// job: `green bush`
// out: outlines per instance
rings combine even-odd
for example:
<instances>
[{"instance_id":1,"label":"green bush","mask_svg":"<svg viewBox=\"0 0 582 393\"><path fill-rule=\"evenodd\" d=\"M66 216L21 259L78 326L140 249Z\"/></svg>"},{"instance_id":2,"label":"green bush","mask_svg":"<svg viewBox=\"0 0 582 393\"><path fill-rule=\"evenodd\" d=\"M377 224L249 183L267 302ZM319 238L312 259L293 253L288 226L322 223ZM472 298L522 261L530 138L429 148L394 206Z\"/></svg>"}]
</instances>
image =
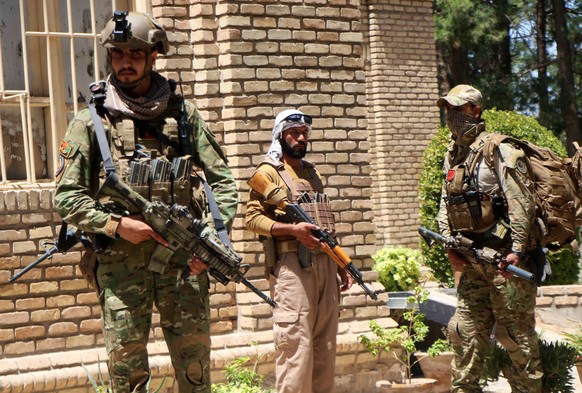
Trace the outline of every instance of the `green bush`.
<instances>
[{"instance_id":1,"label":"green bush","mask_svg":"<svg viewBox=\"0 0 582 393\"><path fill-rule=\"evenodd\" d=\"M550 264L552 271L550 278L542 285L567 285L576 283L580 272L579 255L569 246L561 249L555 252L550 253L547 257L547 259Z\"/></svg>"},{"instance_id":2,"label":"green bush","mask_svg":"<svg viewBox=\"0 0 582 393\"><path fill-rule=\"evenodd\" d=\"M420 251L404 247L386 247L376 252L372 257L375 263L372 269L378 272L379 277L378 280L384 286L386 290L392 292L409 290L417 286L420 280L421 256Z\"/></svg>"},{"instance_id":3,"label":"green bush","mask_svg":"<svg viewBox=\"0 0 582 393\"><path fill-rule=\"evenodd\" d=\"M420 177L419 187L420 209L420 219L421 225L431 230L438 232L438 226L437 219L441 194L442 181L443 177L442 168L447 147L451 141L449 132L447 128L439 127L435 136L430 142L423 155L423 171ZM567 156L566 149L560 141L551 131L541 126L534 118L508 111L500 111L493 109L484 111L483 116L486 122L488 132L505 134L529 141L537 145L550 148L563 157ZM432 271L436 280L449 287L453 287L453 276L444 248L438 244L429 248L425 242L421 242L421 249L425 263ZM556 255L552 254L549 259L560 262L556 264L556 271L555 275L549 283L559 280L569 284L577 283L577 275L571 272L580 270L572 267L578 256L570 249L562 249Z\"/></svg>"}]
</instances>

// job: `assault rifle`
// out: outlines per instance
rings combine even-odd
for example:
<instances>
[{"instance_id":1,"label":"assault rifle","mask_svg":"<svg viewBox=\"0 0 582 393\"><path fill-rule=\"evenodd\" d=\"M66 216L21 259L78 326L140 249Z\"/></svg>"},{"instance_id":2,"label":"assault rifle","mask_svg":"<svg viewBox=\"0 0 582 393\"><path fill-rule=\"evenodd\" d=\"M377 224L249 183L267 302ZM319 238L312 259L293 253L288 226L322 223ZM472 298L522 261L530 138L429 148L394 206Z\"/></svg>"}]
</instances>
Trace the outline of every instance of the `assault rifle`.
<instances>
[{"instance_id":1,"label":"assault rifle","mask_svg":"<svg viewBox=\"0 0 582 393\"><path fill-rule=\"evenodd\" d=\"M306 222L316 225L312 218L307 214L299 204L290 203L284 191L278 187L262 174L257 170L247 184L256 192L261 195L267 200L275 201L279 208L285 211L293 222ZM314 236L320 240L322 249L336 264L349 273L353 279L372 299L377 300L377 294L365 285L362 278L362 274L353 264L350 258L341 248L333 237L327 231L320 229L310 231Z\"/></svg>"},{"instance_id":2,"label":"assault rifle","mask_svg":"<svg viewBox=\"0 0 582 393\"><path fill-rule=\"evenodd\" d=\"M241 264L242 257L221 241L217 232L214 228L193 217L186 206L175 204L170 206L162 202L150 202L132 189L118 178L117 174L113 172L108 175L102 187L98 192L98 196L109 196L111 200L105 203L100 203L99 207L108 211L127 213L128 207L133 206L139 209L146 223L163 236L169 243L168 248L158 244L155 249L148 268L153 271L163 273L171 257L179 248L195 255L209 265L209 274L225 286L231 281L243 284L273 307L278 306L275 302L258 289L243 276L251 266L247 264Z\"/></svg>"},{"instance_id":3,"label":"assault rifle","mask_svg":"<svg viewBox=\"0 0 582 393\"><path fill-rule=\"evenodd\" d=\"M424 227L420 227L419 232L422 237L430 246L435 241L443 245L447 248L451 248L463 256L471 258L485 265L489 265L498 268L500 262L504 266L503 270L509 272L515 276L530 282L535 282L535 274L529 272L506 262L504 254L500 251L485 247L482 249L473 248L474 241L467 238L459 234L455 236L447 237L441 235Z\"/></svg>"},{"instance_id":4,"label":"assault rifle","mask_svg":"<svg viewBox=\"0 0 582 393\"><path fill-rule=\"evenodd\" d=\"M7 282L12 283L18 279L23 275L42 262L47 259L51 259L53 254L58 252L65 253L80 241L87 247L91 246L89 239L80 231L75 228L71 228L67 230L67 224L62 224L59 236L51 242L42 242L41 246L45 249L45 253L33 262L28 265L16 274L9 278ZM52 245L51 249L46 249L46 245Z\"/></svg>"}]
</instances>

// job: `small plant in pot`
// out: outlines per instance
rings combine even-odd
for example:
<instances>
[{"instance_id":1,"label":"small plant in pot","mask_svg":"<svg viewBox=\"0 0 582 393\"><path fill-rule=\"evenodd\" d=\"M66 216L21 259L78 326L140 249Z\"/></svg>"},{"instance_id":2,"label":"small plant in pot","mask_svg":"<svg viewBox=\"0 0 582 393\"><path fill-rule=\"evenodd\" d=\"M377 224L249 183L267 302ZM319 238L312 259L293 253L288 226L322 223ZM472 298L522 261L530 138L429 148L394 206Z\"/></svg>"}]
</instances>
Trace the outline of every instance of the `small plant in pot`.
<instances>
[{"instance_id":1,"label":"small plant in pot","mask_svg":"<svg viewBox=\"0 0 582 393\"><path fill-rule=\"evenodd\" d=\"M434 393L446 393L451 391L451 376L452 362L454 358L454 354L453 349L448 339L439 338L433 342L426 352L415 352L415 357L417 358L424 376L438 381L435 386ZM442 328L443 335L448 338L446 329Z\"/></svg>"},{"instance_id":2,"label":"small plant in pot","mask_svg":"<svg viewBox=\"0 0 582 393\"><path fill-rule=\"evenodd\" d=\"M413 366L418 362L413 356L417 349L417 344L421 342L427 337L429 330L428 326L424 322L424 314L420 312L419 305L428 299L428 291L418 286L414 290L414 294L408 298L408 302L417 305L403 313L403 319L407 322L401 326L385 329L380 326L377 321L373 320L369 323L370 328L375 337L371 338L366 335L360 335L358 339L368 352L377 357L382 352L392 353L401 366L402 372L402 381L379 381L376 385L384 392L390 392L392 385L399 384L411 385L412 392L432 392L437 381L433 379L421 378L413 378L412 371ZM402 351L395 351L396 348L402 348ZM425 385L427 390L422 390Z\"/></svg>"}]
</instances>

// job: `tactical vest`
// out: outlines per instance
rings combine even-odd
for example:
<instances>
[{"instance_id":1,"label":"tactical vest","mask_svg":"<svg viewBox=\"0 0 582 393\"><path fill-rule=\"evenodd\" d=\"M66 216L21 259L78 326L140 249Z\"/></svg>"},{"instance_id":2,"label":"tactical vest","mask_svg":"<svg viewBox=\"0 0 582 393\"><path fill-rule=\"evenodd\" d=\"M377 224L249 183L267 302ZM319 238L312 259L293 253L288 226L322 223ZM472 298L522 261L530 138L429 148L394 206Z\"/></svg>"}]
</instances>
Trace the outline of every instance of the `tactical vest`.
<instances>
[{"instance_id":1,"label":"tactical vest","mask_svg":"<svg viewBox=\"0 0 582 393\"><path fill-rule=\"evenodd\" d=\"M331 235L335 235L335 219L328 196L323 191L323 184L314 167L310 162L303 161L310 175L310 179L292 178L282 165L276 165L268 161L263 162L274 166L277 170L287 187L289 200L293 203L299 203L305 211L316 223L319 227L328 231Z\"/></svg>"},{"instance_id":2,"label":"tactical vest","mask_svg":"<svg viewBox=\"0 0 582 393\"><path fill-rule=\"evenodd\" d=\"M479 190L475 170L479 161L477 154L481 149L481 138L480 138L470 146L470 153L464 161L453 166L444 173L445 181L444 199L451 232L483 232L492 226L496 220L505 216L507 211L505 197L500 193L496 195L490 195Z\"/></svg>"},{"instance_id":3,"label":"tactical vest","mask_svg":"<svg viewBox=\"0 0 582 393\"><path fill-rule=\"evenodd\" d=\"M190 156L180 156L174 147L178 141L178 128L176 119L172 117L166 117L154 123L142 121L135 121L131 118L121 117L111 121L107 120L105 127L109 129L111 155L119 177L135 191L149 201L159 201L169 205L176 203L182 205L190 207L194 216L199 218L203 216L206 206L202 182L197 176L193 176L194 164ZM100 176L102 181L106 175L103 170ZM138 212L129 210L131 214Z\"/></svg>"}]
</instances>

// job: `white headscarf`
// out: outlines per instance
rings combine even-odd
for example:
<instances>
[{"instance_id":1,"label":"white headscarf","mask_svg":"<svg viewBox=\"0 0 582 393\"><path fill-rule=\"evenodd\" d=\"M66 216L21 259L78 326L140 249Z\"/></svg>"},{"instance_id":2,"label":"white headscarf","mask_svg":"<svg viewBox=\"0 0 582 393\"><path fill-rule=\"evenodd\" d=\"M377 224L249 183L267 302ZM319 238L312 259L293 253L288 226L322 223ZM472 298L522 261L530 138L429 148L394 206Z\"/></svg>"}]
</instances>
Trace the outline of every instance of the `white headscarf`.
<instances>
[{"instance_id":1,"label":"white headscarf","mask_svg":"<svg viewBox=\"0 0 582 393\"><path fill-rule=\"evenodd\" d=\"M265 157L272 159L276 163L280 163L282 155L281 136L284 131L290 128L305 126L308 128L308 135L311 135L311 125L303 122L284 121L289 116L295 114L304 115L304 113L295 109L288 109L279 113L276 118L272 132L272 143Z\"/></svg>"}]
</instances>

